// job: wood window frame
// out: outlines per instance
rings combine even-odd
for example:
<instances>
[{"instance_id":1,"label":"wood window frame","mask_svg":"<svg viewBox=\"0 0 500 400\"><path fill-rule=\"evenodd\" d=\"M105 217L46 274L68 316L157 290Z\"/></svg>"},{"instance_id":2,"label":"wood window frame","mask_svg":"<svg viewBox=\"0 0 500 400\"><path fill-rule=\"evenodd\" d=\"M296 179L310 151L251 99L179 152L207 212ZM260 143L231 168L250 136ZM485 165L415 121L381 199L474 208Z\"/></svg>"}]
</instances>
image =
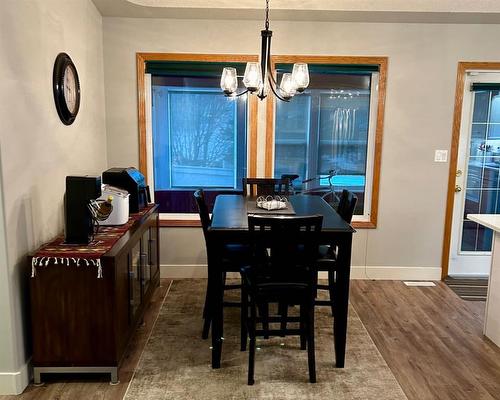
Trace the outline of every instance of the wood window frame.
<instances>
[{"instance_id":1,"label":"wood window frame","mask_svg":"<svg viewBox=\"0 0 500 400\"><path fill-rule=\"evenodd\" d=\"M442 252L441 267L441 277L443 280L448 276L452 228L453 213L455 193L456 170L457 166L462 114L464 92L466 75L468 71L489 71L496 70L500 71L500 62L478 62L462 61L458 63L457 72L455 94L454 109L452 125L452 134L450 152L450 158L447 190L445 218Z\"/></svg>"},{"instance_id":2,"label":"wood window frame","mask_svg":"<svg viewBox=\"0 0 500 400\"><path fill-rule=\"evenodd\" d=\"M382 56L310 56L285 55L273 55L271 61L271 69L276 76L275 64L291 64L299 62L304 62L310 64L356 65L378 65L379 69L379 81L376 125L375 129L373 171L370 219L369 221L355 221L351 224L356 228L376 228L378 217L378 210L382 145L385 110L385 103L387 79L388 57ZM268 96L267 100L266 119L266 134L265 173L266 177L273 177L274 165L273 159L274 145L274 131L275 113L274 100L273 96Z\"/></svg>"},{"instance_id":3,"label":"wood window frame","mask_svg":"<svg viewBox=\"0 0 500 400\"><path fill-rule=\"evenodd\" d=\"M220 62L235 63L258 62L258 55L207 54L171 53L151 53L137 52L136 57L137 85L138 117L139 147L139 169L144 176L148 179L146 124L146 106L145 85L146 61L174 61L197 62ZM249 96L249 112L247 157L248 173L248 177L256 177L257 173L257 140L258 112L258 100L256 96ZM160 226L165 227L200 227L200 220L184 219L164 219L160 221Z\"/></svg>"}]
</instances>

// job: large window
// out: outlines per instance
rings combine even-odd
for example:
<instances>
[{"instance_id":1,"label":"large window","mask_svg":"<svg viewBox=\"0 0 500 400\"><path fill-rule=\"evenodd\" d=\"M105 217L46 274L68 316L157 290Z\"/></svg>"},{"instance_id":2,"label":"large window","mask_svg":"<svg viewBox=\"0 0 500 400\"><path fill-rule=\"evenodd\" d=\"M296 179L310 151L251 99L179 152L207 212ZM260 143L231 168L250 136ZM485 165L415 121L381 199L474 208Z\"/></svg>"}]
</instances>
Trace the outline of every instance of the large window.
<instances>
[{"instance_id":1,"label":"large window","mask_svg":"<svg viewBox=\"0 0 500 400\"><path fill-rule=\"evenodd\" d=\"M278 101L275 108L274 157L274 176L278 177L284 174L295 174L300 175L293 186L313 194L324 195L330 191L329 176L333 175L331 182L336 193L344 189L352 190L358 197L354 221L373 222L372 213L372 203L375 159L375 140L377 125L380 74L378 65L336 65L311 63L309 67L310 71L310 84L305 93L296 96L289 102ZM277 63L276 68L279 81L281 74L291 69L291 64Z\"/></svg>"},{"instance_id":2,"label":"large window","mask_svg":"<svg viewBox=\"0 0 500 400\"><path fill-rule=\"evenodd\" d=\"M289 102L277 101L272 95L267 98L266 125L259 123L257 116L257 96L225 97L219 87L221 72L224 66L235 66L239 76L243 75L246 62L258 60L258 56L137 53L138 103L140 155L139 160L140 170L146 175L167 225L191 226L196 219L197 210L192 193L199 188L204 188L210 209L218 193L240 193L242 178L248 176L279 176L285 174L299 174L294 186L320 194L329 190L328 173L336 171L332 181L335 191L339 192L344 188L354 191L359 199L354 218L356 227L372 227L376 226L387 58L381 57L277 56L273 56L273 66L279 75L289 71L294 62L308 62L311 81L305 93L296 96ZM265 129L265 142L260 141L261 151L257 151L257 126Z\"/></svg>"},{"instance_id":3,"label":"large window","mask_svg":"<svg viewBox=\"0 0 500 400\"><path fill-rule=\"evenodd\" d=\"M247 96L228 98L223 95L219 87L221 67L218 63L198 63L160 62L156 61L146 65L146 72L151 73L152 111L152 145L155 199L160 205L160 211L166 213L192 213L197 211L192 194L198 188L205 189L210 202L217 194L228 191L232 192L241 190L242 178L247 175L247 145L248 101ZM244 64L236 66L244 69Z\"/></svg>"}]
</instances>

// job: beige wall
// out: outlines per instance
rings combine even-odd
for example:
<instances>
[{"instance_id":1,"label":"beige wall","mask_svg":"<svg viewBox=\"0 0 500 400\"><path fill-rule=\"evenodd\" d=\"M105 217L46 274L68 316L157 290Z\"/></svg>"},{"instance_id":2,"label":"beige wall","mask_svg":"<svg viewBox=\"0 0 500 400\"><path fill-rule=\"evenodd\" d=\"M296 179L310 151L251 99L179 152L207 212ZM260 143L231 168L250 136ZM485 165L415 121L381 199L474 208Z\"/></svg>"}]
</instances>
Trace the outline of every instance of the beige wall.
<instances>
[{"instance_id":1,"label":"beige wall","mask_svg":"<svg viewBox=\"0 0 500 400\"><path fill-rule=\"evenodd\" d=\"M63 225L63 197L65 189L65 176L72 174L98 174L107 167L105 127L102 32L102 18L90 0L2 0L0 4L0 147L7 243L8 262L0 264L0 277L3 284L8 283L8 290L1 292L0 322L2 327L11 325L11 335L0 335L0 392L22 390L27 378L25 365L31 353L28 329L29 273L26 256L39 245L62 231ZM82 93L80 111L73 125L65 126L60 121L55 108L52 91L52 71L55 58L59 52L68 52L78 69Z\"/></svg>"},{"instance_id":2,"label":"beige wall","mask_svg":"<svg viewBox=\"0 0 500 400\"><path fill-rule=\"evenodd\" d=\"M457 62L461 60L496 60L500 58L496 41L500 34L500 25L395 24L290 22L273 21L273 54L376 55L389 57L388 81L380 192L379 222L377 229L359 232L355 236L353 265L370 266L430 268L434 277L439 276L442 243L448 163L433 163L434 149L449 149ZM135 52L259 53L261 22L251 21L184 20L103 18L108 150L109 165L138 165L138 148L135 57ZM182 261L188 264L197 264L200 259L190 240L182 242L164 240L162 262L169 265ZM202 245L200 232L189 230L183 237L193 237L196 245ZM167 238L173 230L167 230L161 237ZM261 155L263 147L261 139L259 149Z\"/></svg>"}]
</instances>

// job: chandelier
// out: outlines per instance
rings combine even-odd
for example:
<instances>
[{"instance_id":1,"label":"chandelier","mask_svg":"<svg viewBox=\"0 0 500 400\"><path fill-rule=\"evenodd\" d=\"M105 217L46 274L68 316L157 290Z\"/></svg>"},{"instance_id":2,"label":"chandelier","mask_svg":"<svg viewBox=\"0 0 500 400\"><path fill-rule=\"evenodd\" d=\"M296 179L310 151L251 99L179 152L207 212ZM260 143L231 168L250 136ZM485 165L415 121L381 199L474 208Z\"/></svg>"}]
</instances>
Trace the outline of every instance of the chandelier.
<instances>
[{"instance_id":1,"label":"chandelier","mask_svg":"<svg viewBox=\"0 0 500 400\"><path fill-rule=\"evenodd\" d=\"M246 93L255 94L262 100L268 96L269 88L277 98L283 101L289 101L297 93L302 93L309 86L309 78L308 65L305 63L295 63L291 73L283 73L280 84L278 85L271 70L271 43L272 31L269 30L269 0L266 0L265 29L261 31L262 42L261 49L260 62L247 62L243 79L243 84L247 89L240 93L236 93L238 86L238 80L236 68L232 67L225 67L222 73L220 85L225 95L231 97L240 96Z\"/></svg>"}]
</instances>

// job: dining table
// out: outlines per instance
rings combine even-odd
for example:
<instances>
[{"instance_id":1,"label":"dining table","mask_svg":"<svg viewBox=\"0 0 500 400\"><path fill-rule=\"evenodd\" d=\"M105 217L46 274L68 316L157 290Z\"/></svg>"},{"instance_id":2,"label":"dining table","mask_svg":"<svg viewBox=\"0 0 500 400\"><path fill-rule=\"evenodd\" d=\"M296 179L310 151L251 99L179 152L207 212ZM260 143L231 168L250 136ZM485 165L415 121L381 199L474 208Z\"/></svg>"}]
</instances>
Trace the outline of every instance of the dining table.
<instances>
[{"instance_id":1,"label":"dining table","mask_svg":"<svg viewBox=\"0 0 500 400\"><path fill-rule=\"evenodd\" d=\"M210 298L209 306L212 319L211 339L212 345L212 368L220 368L223 343L223 311L224 273L220 267L224 246L231 244L250 244L250 233L248 227L248 215L254 207L255 199L238 195L229 195L225 194L217 196L213 209L211 225L208 231L207 240L208 272L209 286L213 288ZM333 317L334 363L337 368L344 368L345 358L348 313L351 260L352 236L355 231L328 203L319 196L311 195L292 195L288 199L296 216L323 215L323 223L320 238L321 244L337 246L336 271L336 279L333 302Z\"/></svg>"}]
</instances>

